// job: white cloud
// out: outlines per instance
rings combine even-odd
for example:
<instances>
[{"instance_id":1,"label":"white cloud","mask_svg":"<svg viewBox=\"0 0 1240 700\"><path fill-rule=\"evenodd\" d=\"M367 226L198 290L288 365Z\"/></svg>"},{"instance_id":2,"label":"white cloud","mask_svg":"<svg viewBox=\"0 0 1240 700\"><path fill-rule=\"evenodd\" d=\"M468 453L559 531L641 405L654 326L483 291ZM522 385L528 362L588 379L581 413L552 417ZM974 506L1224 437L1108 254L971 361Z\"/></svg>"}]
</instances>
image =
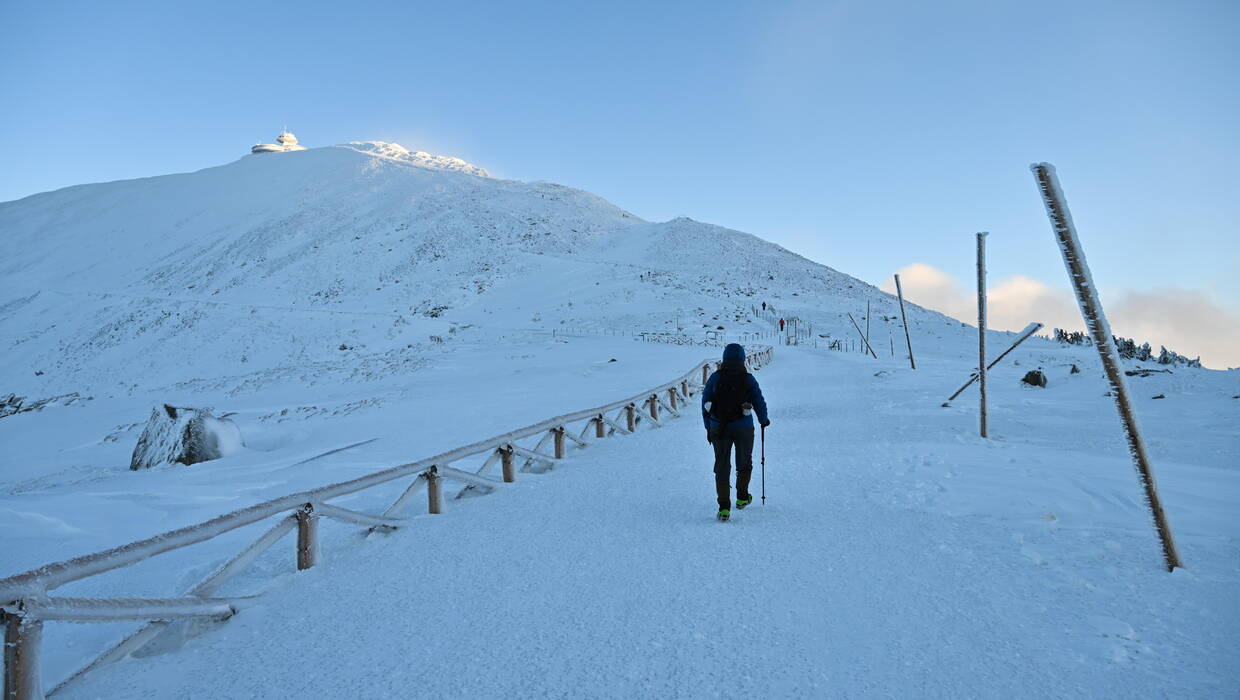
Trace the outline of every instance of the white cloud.
<instances>
[{"instance_id":1,"label":"white cloud","mask_svg":"<svg viewBox=\"0 0 1240 700\"><path fill-rule=\"evenodd\" d=\"M1020 330L1033 321L1040 321L1049 328L1084 329L1073 297L1029 277L1014 276L989 287L987 302L988 327L1000 330ZM976 291L972 285L968 290L954 277L925 263L916 263L899 270L905 299L970 323L976 323L977 313ZM884 291L895 293L894 282L888 281L881 286Z\"/></svg>"},{"instance_id":2,"label":"white cloud","mask_svg":"<svg viewBox=\"0 0 1240 700\"><path fill-rule=\"evenodd\" d=\"M1114 333L1149 343L1156 348L1160 345L1190 357L1200 355L1204 365L1218 369L1240 366L1240 316L1224 309L1211 297L1200 291L1176 287L1165 287L1144 291L1127 291L1108 312Z\"/></svg>"},{"instance_id":3,"label":"white cloud","mask_svg":"<svg viewBox=\"0 0 1240 700\"><path fill-rule=\"evenodd\" d=\"M1189 357L1201 356L1203 364L1214 369L1240 365L1240 316L1229 312L1208 295L1200 291L1175 287L1166 287L1147 291L1124 290L1107 309L1114 334L1152 344L1156 350L1159 344ZM988 289L988 327L1000 330L1019 330L1032 321L1042 322L1047 328L1084 329L1074 296L1069 290L1054 288L1036 279L1018 275L1000 281ZM977 323L976 291L971 284L967 290L958 279L925 263L916 263L899 270L905 299L970 323ZM888 280L881 288L894 294L894 284Z\"/></svg>"}]
</instances>

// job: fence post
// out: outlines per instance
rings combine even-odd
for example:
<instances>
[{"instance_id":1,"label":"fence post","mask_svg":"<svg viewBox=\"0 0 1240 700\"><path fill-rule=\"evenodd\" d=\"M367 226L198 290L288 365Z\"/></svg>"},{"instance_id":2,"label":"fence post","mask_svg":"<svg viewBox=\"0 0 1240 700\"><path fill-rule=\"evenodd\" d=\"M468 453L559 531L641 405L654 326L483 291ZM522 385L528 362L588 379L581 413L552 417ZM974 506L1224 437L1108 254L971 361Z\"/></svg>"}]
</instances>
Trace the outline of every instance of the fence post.
<instances>
[{"instance_id":1,"label":"fence post","mask_svg":"<svg viewBox=\"0 0 1240 700\"><path fill-rule=\"evenodd\" d=\"M648 399L649 407L649 413L652 419L658 421L659 417L658 410L658 397L656 393Z\"/></svg>"},{"instance_id":2,"label":"fence post","mask_svg":"<svg viewBox=\"0 0 1240 700\"><path fill-rule=\"evenodd\" d=\"M870 331L871 327L870 323L871 309L871 302L867 299L866 321L865 334L866 343L870 345Z\"/></svg>"},{"instance_id":3,"label":"fence post","mask_svg":"<svg viewBox=\"0 0 1240 700\"><path fill-rule=\"evenodd\" d=\"M709 371L709 364L705 364L707 365L703 365L702 376L702 383L704 387L708 379Z\"/></svg>"},{"instance_id":4,"label":"fence post","mask_svg":"<svg viewBox=\"0 0 1240 700\"><path fill-rule=\"evenodd\" d=\"M511 483L515 481L515 473L513 455L513 451L510 446L506 445L498 449L500 454L503 478L504 483Z\"/></svg>"},{"instance_id":5,"label":"fence post","mask_svg":"<svg viewBox=\"0 0 1240 700\"><path fill-rule=\"evenodd\" d=\"M431 514L442 514L442 488L441 477L438 476L436 467L432 466L430 470L426 472L428 491L428 512Z\"/></svg>"},{"instance_id":6,"label":"fence post","mask_svg":"<svg viewBox=\"0 0 1240 700\"><path fill-rule=\"evenodd\" d=\"M1161 503L1152 469L1135 415L1132 410L1125 378L1113 345L1113 337L1094 284L1053 166L1046 162L1031 166L1079 304L1086 326L1094 341L1110 384L1132 457L1162 544L1165 562L1169 571L1183 567Z\"/></svg>"},{"instance_id":7,"label":"fence post","mask_svg":"<svg viewBox=\"0 0 1240 700\"><path fill-rule=\"evenodd\" d=\"M911 345L911 341L902 293L902 289L898 273L894 276L898 295L901 314L909 355L911 369L916 369L915 362Z\"/></svg>"},{"instance_id":8,"label":"fence post","mask_svg":"<svg viewBox=\"0 0 1240 700\"><path fill-rule=\"evenodd\" d=\"M673 388L669 388L667 391L669 398L669 403L670 407L674 410L678 408L678 399L676 390Z\"/></svg>"},{"instance_id":9,"label":"fence post","mask_svg":"<svg viewBox=\"0 0 1240 700\"><path fill-rule=\"evenodd\" d=\"M633 433L636 429L635 405L631 403L626 406L626 415L628 432Z\"/></svg>"},{"instance_id":10,"label":"fence post","mask_svg":"<svg viewBox=\"0 0 1240 700\"><path fill-rule=\"evenodd\" d=\"M987 323L986 314L985 250L985 237L989 234L979 231L976 235L977 247L977 289L978 311L979 353L979 376L980 412L980 437L988 438L987 391L986 360L985 349L985 336Z\"/></svg>"},{"instance_id":11,"label":"fence post","mask_svg":"<svg viewBox=\"0 0 1240 700\"><path fill-rule=\"evenodd\" d=\"M554 455L555 459L563 459L565 456L565 448L564 427L562 426L557 428L552 429L554 444Z\"/></svg>"},{"instance_id":12,"label":"fence post","mask_svg":"<svg viewBox=\"0 0 1240 700\"><path fill-rule=\"evenodd\" d=\"M592 420L595 424L596 436L598 438L603 438L606 436L605 429L605 423L601 415Z\"/></svg>"},{"instance_id":13,"label":"fence post","mask_svg":"<svg viewBox=\"0 0 1240 700\"><path fill-rule=\"evenodd\" d=\"M41 651L42 621L31 618L21 612L13 613L0 611L5 625L4 638L4 700L40 700L44 697L42 688L39 656Z\"/></svg>"},{"instance_id":14,"label":"fence post","mask_svg":"<svg viewBox=\"0 0 1240 700\"><path fill-rule=\"evenodd\" d=\"M296 513L298 529L297 544L297 570L305 570L311 568L316 564L318 545L318 517L314 512L312 504L306 503Z\"/></svg>"}]
</instances>

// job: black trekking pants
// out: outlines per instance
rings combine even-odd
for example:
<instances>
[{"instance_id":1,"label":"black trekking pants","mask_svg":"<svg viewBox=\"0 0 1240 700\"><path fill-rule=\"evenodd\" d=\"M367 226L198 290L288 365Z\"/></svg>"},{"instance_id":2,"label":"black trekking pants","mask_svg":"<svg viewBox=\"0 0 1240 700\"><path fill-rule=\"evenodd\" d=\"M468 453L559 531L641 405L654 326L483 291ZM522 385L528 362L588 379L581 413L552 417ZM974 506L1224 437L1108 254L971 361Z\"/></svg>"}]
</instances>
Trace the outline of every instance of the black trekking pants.
<instances>
[{"instance_id":1,"label":"black trekking pants","mask_svg":"<svg viewBox=\"0 0 1240 700\"><path fill-rule=\"evenodd\" d=\"M730 489L731 453L735 446L737 479L736 490L738 499L751 497L748 489L752 472L752 455L755 431L753 427L723 427L716 429L712 443L715 457L714 470L718 502L720 509L731 508Z\"/></svg>"}]
</instances>

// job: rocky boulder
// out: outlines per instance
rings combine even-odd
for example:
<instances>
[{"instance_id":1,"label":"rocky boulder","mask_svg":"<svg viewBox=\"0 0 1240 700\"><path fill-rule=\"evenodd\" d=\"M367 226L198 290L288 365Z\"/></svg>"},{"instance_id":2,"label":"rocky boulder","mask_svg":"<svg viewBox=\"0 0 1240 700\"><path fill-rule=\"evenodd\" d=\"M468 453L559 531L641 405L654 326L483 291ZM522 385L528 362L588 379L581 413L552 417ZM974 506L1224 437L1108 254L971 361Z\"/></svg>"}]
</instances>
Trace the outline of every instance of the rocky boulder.
<instances>
[{"instance_id":1,"label":"rocky boulder","mask_svg":"<svg viewBox=\"0 0 1240 700\"><path fill-rule=\"evenodd\" d=\"M240 432L235 423L227 418L213 416L210 409L182 408L163 404L154 408L134 450L131 460L131 471L173 463L188 465L220 458L239 451L243 446Z\"/></svg>"},{"instance_id":2,"label":"rocky boulder","mask_svg":"<svg viewBox=\"0 0 1240 700\"><path fill-rule=\"evenodd\" d=\"M1040 369L1027 372L1021 380L1024 384L1041 388L1045 388L1047 385L1047 378L1044 372L1043 373Z\"/></svg>"}]
</instances>

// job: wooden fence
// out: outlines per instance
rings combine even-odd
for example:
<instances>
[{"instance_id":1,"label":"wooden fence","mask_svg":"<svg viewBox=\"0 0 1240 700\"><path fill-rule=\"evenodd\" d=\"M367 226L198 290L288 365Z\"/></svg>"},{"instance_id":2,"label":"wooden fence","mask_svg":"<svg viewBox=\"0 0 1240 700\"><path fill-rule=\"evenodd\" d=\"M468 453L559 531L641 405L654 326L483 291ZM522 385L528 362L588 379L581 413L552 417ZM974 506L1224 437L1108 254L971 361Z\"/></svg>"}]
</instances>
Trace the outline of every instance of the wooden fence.
<instances>
[{"instance_id":1,"label":"wooden fence","mask_svg":"<svg viewBox=\"0 0 1240 700\"><path fill-rule=\"evenodd\" d=\"M358 478L280 497L188 526L114 548L47 565L0 580L0 597L4 626L4 700L28 700L45 697L39 660L43 621L144 623L140 628L56 685L48 694L53 694L75 683L92 670L124 658L146 645L173 621L189 619L228 619L253 598L215 596L219 589L295 528L297 569L309 569L317 563L319 522L321 517L364 528L367 532L396 530L411 523L406 514L414 498L425 488L429 514L442 513L444 481L463 483L464 489L492 491L515 479L518 471L537 471L565 459L567 447L587 448L588 439L635 433L642 424L660 428L669 417L678 417L720 362L713 360L700 363L676 380L624 400L560 416L425 459L392 467ZM66 584L136 564L154 556L200 543L245 526L275 519L266 532L179 598L52 598L48 592ZM412 480L392 504L377 516L330 504L330 500L411 476ZM748 354L749 367L756 370L773 360L773 349L766 345ZM484 454L487 458L476 472L453 468L450 464ZM501 466L501 481L487 476L497 463ZM538 438L533 448L522 447L517 441Z\"/></svg>"}]
</instances>

